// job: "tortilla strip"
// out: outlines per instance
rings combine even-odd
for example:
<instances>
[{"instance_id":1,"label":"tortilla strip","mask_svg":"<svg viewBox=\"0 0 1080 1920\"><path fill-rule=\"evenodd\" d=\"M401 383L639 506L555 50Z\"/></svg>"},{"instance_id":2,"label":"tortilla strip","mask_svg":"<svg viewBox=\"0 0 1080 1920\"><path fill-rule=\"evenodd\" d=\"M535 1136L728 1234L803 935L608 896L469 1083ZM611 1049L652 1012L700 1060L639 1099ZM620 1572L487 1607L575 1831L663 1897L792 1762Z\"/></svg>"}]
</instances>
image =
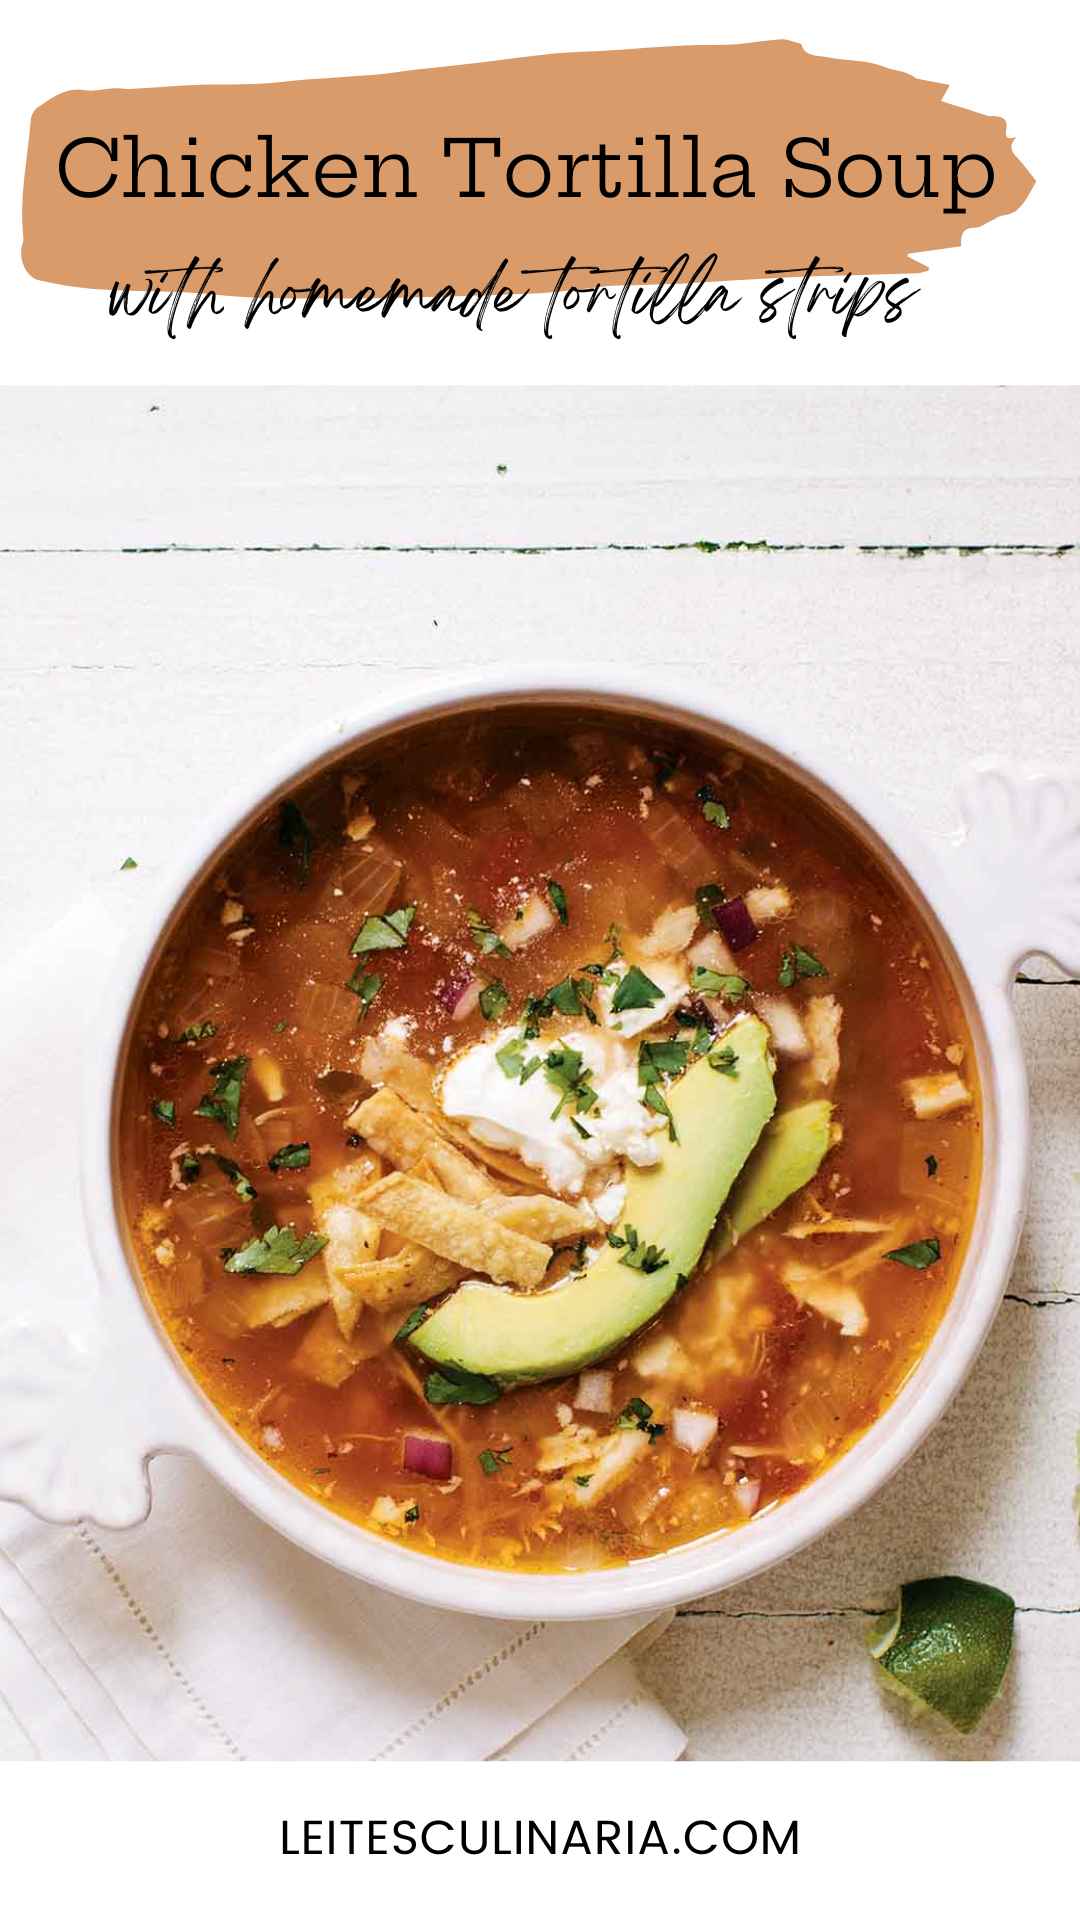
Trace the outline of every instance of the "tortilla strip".
<instances>
[{"instance_id":1,"label":"tortilla strip","mask_svg":"<svg viewBox=\"0 0 1080 1920\"><path fill-rule=\"evenodd\" d=\"M274 1276L245 1283L232 1297L239 1318L247 1329L254 1330L267 1325L279 1328L289 1325L292 1321L326 1303L330 1296L329 1282L321 1263L311 1262L300 1274L293 1276Z\"/></svg>"},{"instance_id":2,"label":"tortilla strip","mask_svg":"<svg viewBox=\"0 0 1080 1920\"><path fill-rule=\"evenodd\" d=\"M515 1155L495 1149L472 1135L467 1127L444 1116L440 1116L439 1124L448 1138L483 1162L502 1178L515 1187L531 1187L543 1192L547 1191L546 1181L538 1171L529 1167ZM490 1191L495 1192L494 1182Z\"/></svg>"},{"instance_id":3,"label":"tortilla strip","mask_svg":"<svg viewBox=\"0 0 1080 1920\"><path fill-rule=\"evenodd\" d=\"M551 1256L551 1248L505 1226L493 1218L447 1194L441 1194L401 1173L388 1175L365 1195L366 1207L380 1223L466 1269L486 1273L496 1280L521 1287L534 1287L544 1279Z\"/></svg>"},{"instance_id":4,"label":"tortilla strip","mask_svg":"<svg viewBox=\"0 0 1080 1920\"><path fill-rule=\"evenodd\" d=\"M327 1244L323 1251L323 1263L329 1284L330 1295L341 1336L347 1341L353 1333L362 1303L345 1281L344 1274L361 1264L377 1259L381 1234L380 1223L355 1203L371 1185L370 1166L348 1164L312 1183L310 1197L318 1231L326 1236Z\"/></svg>"},{"instance_id":5,"label":"tortilla strip","mask_svg":"<svg viewBox=\"0 0 1080 1920\"><path fill-rule=\"evenodd\" d=\"M428 1185L438 1190L443 1190L443 1183L439 1176L439 1172L431 1155L426 1153L410 1170L411 1177L424 1182Z\"/></svg>"},{"instance_id":6,"label":"tortilla strip","mask_svg":"<svg viewBox=\"0 0 1080 1920\"><path fill-rule=\"evenodd\" d=\"M460 1199L476 1203L497 1194L498 1189L488 1176L447 1140L427 1116L415 1112L390 1088L384 1087L354 1108L346 1118L346 1125L360 1133L375 1149L403 1171L411 1171L419 1159L428 1158L446 1189Z\"/></svg>"},{"instance_id":7,"label":"tortilla strip","mask_svg":"<svg viewBox=\"0 0 1080 1920\"><path fill-rule=\"evenodd\" d=\"M400 1037L377 1034L366 1038L361 1054L360 1069L363 1076L377 1088L386 1087L395 1092L414 1110L425 1112L437 1107L433 1087L434 1074L431 1065L411 1053Z\"/></svg>"},{"instance_id":8,"label":"tortilla strip","mask_svg":"<svg viewBox=\"0 0 1080 1920\"><path fill-rule=\"evenodd\" d=\"M486 1200L482 1206L483 1213L518 1234L554 1245L592 1233L597 1229L597 1221L591 1210L575 1206L545 1194L537 1193Z\"/></svg>"},{"instance_id":9,"label":"tortilla strip","mask_svg":"<svg viewBox=\"0 0 1080 1920\"><path fill-rule=\"evenodd\" d=\"M335 1301L321 1309L308 1324L291 1360L291 1370L319 1384L334 1388L340 1387L359 1366L364 1354L354 1352L352 1341L344 1335L338 1323ZM356 1302L356 1310L358 1314L360 1302Z\"/></svg>"},{"instance_id":10,"label":"tortilla strip","mask_svg":"<svg viewBox=\"0 0 1080 1920\"><path fill-rule=\"evenodd\" d=\"M439 1257L423 1246L411 1245L388 1257L359 1265L342 1277L360 1301L379 1312L384 1312L393 1307L406 1307L419 1304L450 1288L463 1276L463 1269L454 1262Z\"/></svg>"}]
</instances>

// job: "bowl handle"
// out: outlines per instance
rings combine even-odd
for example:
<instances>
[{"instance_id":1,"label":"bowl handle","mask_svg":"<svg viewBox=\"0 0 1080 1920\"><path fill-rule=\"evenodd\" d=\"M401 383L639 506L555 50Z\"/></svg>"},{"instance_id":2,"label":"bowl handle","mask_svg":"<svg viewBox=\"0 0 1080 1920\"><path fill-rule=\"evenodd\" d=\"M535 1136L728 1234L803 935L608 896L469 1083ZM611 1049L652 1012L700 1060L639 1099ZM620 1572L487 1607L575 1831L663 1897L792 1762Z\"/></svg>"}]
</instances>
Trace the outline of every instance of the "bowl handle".
<instances>
[{"instance_id":1,"label":"bowl handle","mask_svg":"<svg viewBox=\"0 0 1080 1920\"><path fill-rule=\"evenodd\" d=\"M43 1519L60 1524L86 1521L112 1528L128 1527L145 1519L152 1503L148 1461L154 1453L189 1451L187 1411L166 1366L154 1354L145 1323L115 1297L111 1302L94 1301L75 1327L58 1325L55 1315L20 1310L0 1331L0 1499L19 1502Z\"/></svg>"},{"instance_id":2,"label":"bowl handle","mask_svg":"<svg viewBox=\"0 0 1080 1920\"><path fill-rule=\"evenodd\" d=\"M992 761L976 762L959 792L964 834L944 850L953 885L968 906L986 946L987 960L1003 985L1010 985L1020 962L1033 953L1048 956L1070 975L1080 976L1080 787L1064 778L1025 774L1021 769Z\"/></svg>"}]
</instances>

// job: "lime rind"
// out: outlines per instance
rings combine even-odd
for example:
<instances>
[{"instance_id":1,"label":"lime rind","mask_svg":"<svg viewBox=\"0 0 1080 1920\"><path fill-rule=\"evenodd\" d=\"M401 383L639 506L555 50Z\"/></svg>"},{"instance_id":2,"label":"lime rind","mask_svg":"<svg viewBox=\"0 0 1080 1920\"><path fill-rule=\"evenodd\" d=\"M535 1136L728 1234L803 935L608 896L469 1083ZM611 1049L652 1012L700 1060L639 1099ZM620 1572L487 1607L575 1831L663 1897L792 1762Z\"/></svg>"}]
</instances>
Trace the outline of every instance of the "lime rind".
<instances>
[{"instance_id":1,"label":"lime rind","mask_svg":"<svg viewBox=\"0 0 1080 1920\"><path fill-rule=\"evenodd\" d=\"M900 1625L901 1609L899 1604L892 1612L872 1624L867 1633L867 1646L872 1657L878 1662L894 1643Z\"/></svg>"},{"instance_id":2,"label":"lime rind","mask_svg":"<svg viewBox=\"0 0 1080 1920\"><path fill-rule=\"evenodd\" d=\"M900 1693L914 1710L933 1709L964 1734L972 1730L1000 1691L1011 1656L1015 1607L1012 1598L997 1588L952 1575L912 1582L902 1587L899 1608L871 1630L870 1647L880 1679L888 1691Z\"/></svg>"}]
</instances>

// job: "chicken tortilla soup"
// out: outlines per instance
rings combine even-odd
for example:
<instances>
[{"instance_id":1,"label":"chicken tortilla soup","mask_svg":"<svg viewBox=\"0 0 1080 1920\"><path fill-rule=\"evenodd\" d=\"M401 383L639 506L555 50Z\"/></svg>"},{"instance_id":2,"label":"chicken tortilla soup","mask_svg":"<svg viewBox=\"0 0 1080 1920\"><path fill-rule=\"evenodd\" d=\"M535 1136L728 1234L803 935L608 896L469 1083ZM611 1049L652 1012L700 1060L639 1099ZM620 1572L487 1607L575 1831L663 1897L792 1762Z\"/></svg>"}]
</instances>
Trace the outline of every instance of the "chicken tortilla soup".
<instances>
[{"instance_id":1,"label":"chicken tortilla soup","mask_svg":"<svg viewBox=\"0 0 1080 1920\"><path fill-rule=\"evenodd\" d=\"M429 721L318 776L259 820L193 896L143 990L124 1078L119 1149L124 1203L147 1292L180 1355L226 1420L282 1474L350 1520L415 1549L477 1564L551 1572L607 1567L745 1525L823 1471L883 1412L917 1364L947 1304L963 1252L979 1176L979 1108L972 1047L948 970L927 927L865 844L800 786L743 754L677 729L568 708Z\"/></svg>"}]
</instances>

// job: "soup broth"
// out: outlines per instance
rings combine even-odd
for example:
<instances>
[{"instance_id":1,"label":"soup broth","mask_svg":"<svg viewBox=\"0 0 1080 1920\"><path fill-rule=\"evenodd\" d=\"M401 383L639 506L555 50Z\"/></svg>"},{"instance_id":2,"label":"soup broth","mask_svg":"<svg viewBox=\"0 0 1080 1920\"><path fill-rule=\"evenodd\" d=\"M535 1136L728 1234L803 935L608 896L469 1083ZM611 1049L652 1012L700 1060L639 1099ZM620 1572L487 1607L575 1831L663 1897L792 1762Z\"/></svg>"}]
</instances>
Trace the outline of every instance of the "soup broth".
<instances>
[{"instance_id":1,"label":"soup broth","mask_svg":"<svg viewBox=\"0 0 1080 1920\"><path fill-rule=\"evenodd\" d=\"M744 1525L824 1470L883 1412L918 1362L950 1298L979 1179L979 1108L972 1047L946 966L926 926L864 844L799 786L743 754L670 727L560 708L430 723L316 777L249 831L191 899L144 989L124 1075L119 1142L123 1202L146 1289L177 1351L226 1420L284 1476L352 1521L418 1550L495 1567L556 1571L609 1566Z\"/></svg>"}]
</instances>

